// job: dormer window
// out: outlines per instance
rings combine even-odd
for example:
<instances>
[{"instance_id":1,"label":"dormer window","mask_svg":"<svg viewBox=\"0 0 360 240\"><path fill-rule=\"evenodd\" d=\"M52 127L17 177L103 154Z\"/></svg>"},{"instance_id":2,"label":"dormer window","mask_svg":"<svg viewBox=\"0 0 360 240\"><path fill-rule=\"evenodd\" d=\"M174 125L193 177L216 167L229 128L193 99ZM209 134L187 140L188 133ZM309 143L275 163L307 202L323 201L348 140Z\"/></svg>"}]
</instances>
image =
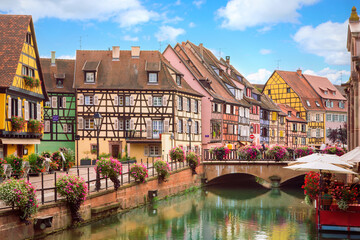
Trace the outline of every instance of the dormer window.
<instances>
[{"instance_id":1,"label":"dormer window","mask_svg":"<svg viewBox=\"0 0 360 240\"><path fill-rule=\"evenodd\" d=\"M291 111L288 111L288 117L291 117Z\"/></svg>"},{"instance_id":2,"label":"dormer window","mask_svg":"<svg viewBox=\"0 0 360 240\"><path fill-rule=\"evenodd\" d=\"M56 79L56 87L59 88L63 88L63 79Z\"/></svg>"},{"instance_id":3,"label":"dormer window","mask_svg":"<svg viewBox=\"0 0 360 240\"><path fill-rule=\"evenodd\" d=\"M290 93L291 91L289 87L287 89L287 93Z\"/></svg>"},{"instance_id":4,"label":"dormer window","mask_svg":"<svg viewBox=\"0 0 360 240\"><path fill-rule=\"evenodd\" d=\"M327 89L326 91L325 89L324 94L326 94L327 96L328 92Z\"/></svg>"},{"instance_id":5,"label":"dormer window","mask_svg":"<svg viewBox=\"0 0 360 240\"><path fill-rule=\"evenodd\" d=\"M151 83L158 83L158 74L156 73L151 72L149 73L148 74L148 82Z\"/></svg>"},{"instance_id":6,"label":"dormer window","mask_svg":"<svg viewBox=\"0 0 360 240\"><path fill-rule=\"evenodd\" d=\"M297 119L298 118L300 118L300 113L298 111L296 114Z\"/></svg>"},{"instance_id":7,"label":"dormer window","mask_svg":"<svg viewBox=\"0 0 360 240\"><path fill-rule=\"evenodd\" d=\"M316 106L319 107L320 107L320 105L318 101L315 101Z\"/></svg>"},{"instance_id":8,"label":"dormer window","mask_svg":"<svg viewBox=\"0 0 360 240\"><path fill-rule=\"evenodd\" d=\"M85 83L95 83L95 72L85 72Z\"/></svg>"},{"instance_id":9,"label":"dormer window","mask_svg":"<svg viewBox=\"0 0 360 240\"><path fill-rule=\"evenodd\" d=\"M334 97L336 94L336 92L334 90L333 93Z\"/></svg>"},{"instance_id":10,"label":"dormer window","mask_svg":"<svg viewBox=\"0 0 360 240\"><path fill-rule=\"evenodd\" d=\"M309 100L306 100L307 107L308 105L310 107L311 106Z\"/></svg>"},{"instance_id":11,"label":"dormer window","mask_svg":"<svg viewBox=\"0 0 360 240\"><path fill-rule=\"evenodd\" d=\"M181 86L181 76L180 75L176 75L176 82L178 86Z\"/></svg>"}]
</instances>

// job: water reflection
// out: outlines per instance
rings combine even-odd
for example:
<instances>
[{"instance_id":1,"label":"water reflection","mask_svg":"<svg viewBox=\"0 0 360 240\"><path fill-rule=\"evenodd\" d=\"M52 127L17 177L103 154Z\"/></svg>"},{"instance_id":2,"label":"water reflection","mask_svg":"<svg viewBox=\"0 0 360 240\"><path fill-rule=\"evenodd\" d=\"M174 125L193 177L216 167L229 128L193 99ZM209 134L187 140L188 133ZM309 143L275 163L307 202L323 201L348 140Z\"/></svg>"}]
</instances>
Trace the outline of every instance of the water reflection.
<instances>
[{"instance_id":1,"label":"water reflection","mask_svg":"<svg viewBox=\"0 0 360 240\"><path fill-rule=\"evenodd\" d=\"M298 191L285 191L275 190L216 187L212 187L207 189L194 192L160 201L156 205L144 207L111 217L81 228L57 234L45 239L81 239L87 240L110 239L208 239L310 239L316 239L315 225L313 221L314 213L312 208L308 207L299 196Z\"/></svg>"}]
</instances>

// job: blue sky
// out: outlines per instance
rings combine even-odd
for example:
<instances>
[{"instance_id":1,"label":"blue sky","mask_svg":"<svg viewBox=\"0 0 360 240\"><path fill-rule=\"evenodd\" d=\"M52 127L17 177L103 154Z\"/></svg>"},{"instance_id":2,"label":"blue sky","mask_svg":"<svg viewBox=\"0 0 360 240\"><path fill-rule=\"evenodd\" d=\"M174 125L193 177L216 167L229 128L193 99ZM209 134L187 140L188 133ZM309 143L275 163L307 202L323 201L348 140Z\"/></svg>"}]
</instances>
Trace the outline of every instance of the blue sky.
<instances>
[{"instance_id":1,"label":"blue sky","mask_svg":"<svg viewBox=\"0 0 360 240\"><path fill-rule=\"evenodd\" d=\"M58 58L74 58L77 49L86 49L102 50L117 46L126 51L132 46L139 46L144 50L164 50L167 45L189 40L197 44L202 43L220 57L230 56L232 64L253 83L264 83L275 69L294 71L300 68L306 73L328 77L334 83L346 82L350 74L350 57L346 50L347 22L353 6L360 7L360 2L352 0L225 0L221 1L207 0L171 0L165 1L132 0L0 0L0 13L19 14L33 14L39 51L42 57L50 57L50 51L55 51Z\"/></svg>"}]
</instances>

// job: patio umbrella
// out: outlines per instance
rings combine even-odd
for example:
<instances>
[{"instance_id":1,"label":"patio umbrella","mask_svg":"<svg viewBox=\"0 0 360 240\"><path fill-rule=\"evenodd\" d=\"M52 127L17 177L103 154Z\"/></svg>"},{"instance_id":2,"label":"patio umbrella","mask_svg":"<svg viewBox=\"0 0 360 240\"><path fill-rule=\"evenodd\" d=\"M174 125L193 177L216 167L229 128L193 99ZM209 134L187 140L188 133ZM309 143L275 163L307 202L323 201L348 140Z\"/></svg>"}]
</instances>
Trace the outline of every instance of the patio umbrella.
<instances>
[{"instance_id":1,"label":"patio umbrella","mask_svg":"<svg viewBox=\"0 0 360 240\"><path fill-rule=\"evenodd\" d=\"M357 174L357 173L347 169L328 163L327 162L318 160L319 161L316 161L305 163L293 165L285 167L283 168L291 169L297 171L319 171L320 173L323 172L338 173L353 174Z\"/></svg>"},{"instance_id":2,"label":"patio umbrella","mask_svg":"<svg viewBox=\"0 0 360 240\"><path fill-rule=\"evenodd\" d=\"M356 163L360 162L360 146L357 147L351 151L343 155L339 158L340 160L345 161L352 163Z\"/></svg>"},{"instance_id":3,"label":"patio umbrella","mask_svg":"<svg viewBox=\"0 0 360 240\"><path fill-rule=\"evenodd\" d=\"M316 153L309 155L299 158L295 161L289 164L290 165L296 164L299 163L308 163L318 161L320 161L332 164L345 166L350 167L354 166L353 165L343 160L340 160L340 157L336 155L330 154L325 154Z\"/></svg>"}]
</instances>

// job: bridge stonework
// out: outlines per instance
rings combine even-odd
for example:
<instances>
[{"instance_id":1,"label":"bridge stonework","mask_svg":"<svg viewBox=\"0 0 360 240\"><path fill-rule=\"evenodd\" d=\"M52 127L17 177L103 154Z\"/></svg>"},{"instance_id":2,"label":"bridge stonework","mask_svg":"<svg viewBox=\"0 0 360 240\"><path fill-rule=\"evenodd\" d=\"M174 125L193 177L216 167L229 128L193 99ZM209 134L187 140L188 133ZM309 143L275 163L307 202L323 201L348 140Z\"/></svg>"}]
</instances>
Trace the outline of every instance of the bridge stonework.
<instances>
[{"instance_id":1,"label":"bridge stonework","mask_svg":"<svg viewBox=\"0 0 360 240\"><path fill-rule=\"evenodd\" d=\"M252 175L260 178L270 183L274 182L274 179L278 179L277 181L279 185L291 179L305 174L305 172L300 172L288 169L282 168L288 165L288 162L282 162L254 161L244 161L240 162L238 161L234 162L230 161L225 162L223 161L215 161L207 162L203 162L204 171L204 175L208 182L222 176L229 174L241 173L246 174Z\"/></svg>"}]
</instances>

